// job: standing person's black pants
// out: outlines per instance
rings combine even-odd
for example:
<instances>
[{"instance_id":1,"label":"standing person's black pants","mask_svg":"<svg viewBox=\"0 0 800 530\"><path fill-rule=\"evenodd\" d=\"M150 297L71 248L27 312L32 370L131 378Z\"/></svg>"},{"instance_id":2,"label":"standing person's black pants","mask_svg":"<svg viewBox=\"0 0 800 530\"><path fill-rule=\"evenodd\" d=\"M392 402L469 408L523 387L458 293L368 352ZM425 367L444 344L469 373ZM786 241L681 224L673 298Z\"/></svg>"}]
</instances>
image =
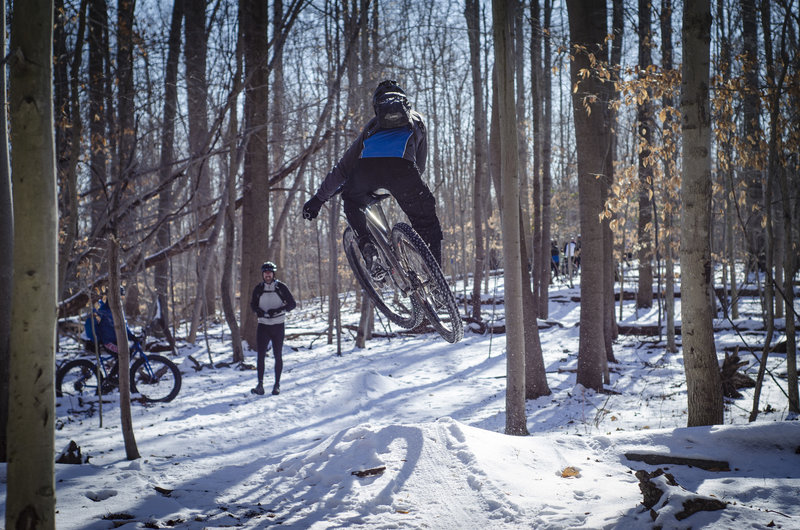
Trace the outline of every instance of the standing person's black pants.
<instances>
[{"instance_id":1,"label":"standing person's black pants","mask_svg":"<svg viewBox=\"0 0 800 530\"><path fill-rule=\"evenodd\" d=\"M342 192L345 216L358 237L369 236L364 213L361 209L368 203L370 193L380 188L385 188L391 193L409 219L413 228L430 248L437 262L441 263L441 243L443 236L439 220L436 214L436 202L427 185L422 181L419 171L413 163L401 158L366 158L358 160L354 175L345 182Z\"/></svg>"},{"instance_id":2,"label":"standing person's black pants","mask_svg":"<svg viewBox=\"0 0 800 530\"><path fill-rule=\"evenodd\" d=\"M285 333L285 327L284 323L270 325L259 323L257 327L257 374L259 384L262 384L265 368L265 359L268 346L271 341L275 360L275 384L279 385L283 366L282 357L282 350Z\"/></svg>"}]
</instances>

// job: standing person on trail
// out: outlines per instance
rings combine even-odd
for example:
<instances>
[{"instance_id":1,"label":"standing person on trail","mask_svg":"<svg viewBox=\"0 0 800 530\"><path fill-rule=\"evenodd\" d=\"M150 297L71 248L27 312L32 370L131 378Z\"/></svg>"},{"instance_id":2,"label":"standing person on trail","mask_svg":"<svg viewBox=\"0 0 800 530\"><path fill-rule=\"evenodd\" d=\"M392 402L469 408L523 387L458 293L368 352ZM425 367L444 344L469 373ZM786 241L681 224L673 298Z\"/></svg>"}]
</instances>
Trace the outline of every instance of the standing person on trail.
<instances>
[{"instance_id":1,"label":"standing person on trail","mask_svg":"<svg viewBox=\"0 0 800 530\"><path fill-rule=\"evenodd\" d=\"M341 188L346 219L356 234L360 251L372 276L379 280L385 273L378 263L376 249L367 228L365 214L362 208L368 204L369 194L380 188L385 188L393 195L416 231L427 245L437 262L441 265L441 243L443 236L440 223L436 213L436 200L420 175L425 171L427 156L427 135L422 116L411 108L405 93L395 80L385 80L378 85L372 99L375 116L365 125L357 139L353 142L333 169L328 174L314 196L303 206L303 218L310 220L316 218L322 206Z\"/></svg>"},{"instance_id":2,"label":"standing person on trail","mask_svg":"<svg viewBox=\"0 0 800 530\"><path fill-rule=\"evenodd\" d=\"M264 395L263 382L267 349L271 341L275 360L275 379L272 394L277 396L280 392L280 380L283 366L282 351L285 333L285 320L286 312L293 310L296 306L294 298L286 285L275 278L277 268L274 263L269 261L262 264L261 268L263 281L257 284L253 290L250 307L256 314L258 319L257 334L257 371L258 385L250 391L258 395Z\"/></svg>"}]
</instances>

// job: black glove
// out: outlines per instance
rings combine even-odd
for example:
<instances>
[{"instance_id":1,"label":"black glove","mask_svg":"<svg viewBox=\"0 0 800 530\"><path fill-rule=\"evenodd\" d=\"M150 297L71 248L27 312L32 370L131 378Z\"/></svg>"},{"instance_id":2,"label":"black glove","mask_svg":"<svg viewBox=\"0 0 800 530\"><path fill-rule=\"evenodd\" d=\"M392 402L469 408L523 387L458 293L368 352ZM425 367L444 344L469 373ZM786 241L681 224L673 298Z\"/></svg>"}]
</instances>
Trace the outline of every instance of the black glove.
<instances>
[{"instance_id":1,"label":"black glove","mask_svg":"<svg viewBox=\"0 0 800 530\"><path fill-rule=\"evenodd\" d=\"M267 315L267 313L263 310L259 308L259 309L256 310L256 313L259 318L265 318Z\"/></svg>"},{"instance_id":2,"label":"black glove","mask_svg":"<svg viewBox=\"0 0 800 530\"><path fill-rule=\"evenodd\" d=\"M303 218L307 220L311 220L315 219L318 215L323 203L315 194L311 199L307 201L303 207Z\"/></svg>"},{"instance_id":3,"label":"black glove","mask_svg":"<svg viewBox=\"0 0 800 530\"><path fill-rule=\"evenodd\" d=\"M284 312L285 308L286 307L282 306L278 308L269 309L266 314L270 317L274 317L279 314Z\"/></svg>"}]
</instances>

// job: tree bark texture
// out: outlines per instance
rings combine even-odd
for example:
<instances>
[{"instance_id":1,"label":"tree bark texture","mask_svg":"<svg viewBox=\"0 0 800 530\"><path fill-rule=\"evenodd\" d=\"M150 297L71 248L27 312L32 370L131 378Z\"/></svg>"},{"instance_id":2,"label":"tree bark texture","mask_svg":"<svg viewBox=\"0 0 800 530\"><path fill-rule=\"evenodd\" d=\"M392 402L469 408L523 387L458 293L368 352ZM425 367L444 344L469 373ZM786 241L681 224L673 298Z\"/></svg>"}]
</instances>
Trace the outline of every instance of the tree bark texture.
<instances>
[{"instance_id":1,"label":"tree bark texture","mask_svg":"<svg viewBox=\"0 0 800 530\"><path fill-rule=\"evenodd\" d=\"M54 377L56 337L58 226L52 80L53 4L51 0L15 1L12 19L10 48L17 54L10 67L9 104L13 157L11 164L13 198L14 240L27 243L14 248L11 305L9 404L6 528L55 528L54 434L55 402Z\"/></svg>"},{"instance_id":2,"label":"tree bark texture","mask_svg":"<svg viewBox=\"0 0 800 530\"><path fill-rule=\"evenodd\" d=\"M504 214L502 221L503 256L505 267L505 293L507 376L506 407L506 434L517 435L527 435L525 400L525 353L521 271L519 265L522 261L519 226L520 216L517 134L514 91L514 67L512 57L512 15L505 0L493 0L492 4L496 70L498 91L500 135L500 168L503 189L505 193L501 195Z\"/></svg>"},{"instance_id":3,"label":"tree bark texture","mask_svg":"<svg viewBox=\"0 0 800 530\"><path fill-rule=\"evenodd\" d=\"M156 232L156 240L158 248L165 249L170 246L171 232L171 224L167 219L171 212L172 204L172 188L169 183L174 165L175 122L177 111L177 75L181 41L180 37L183 17L184 0L174 0L170 28L165 76L164 107L159 177L163 187L158 197L158 216L161 223ZM168 298L170 281L169 262L165 260L155 265L154 278L155 293L159 304L166 336L174 348L174 340L169 330L171 322L171 308Z\"/></svg>"},{"instance_id":4,"label":"tree bark texture","mask_svg":"<svg viewBox=\"0 0 800 530\"><path fill-rule=\"evenodd\" d=\"M712 273L710 247L711 181L709 87L709 65L711 14L708 0L684 4L682 39L685 47L695 52L685 57L682 67L681 104L684 171L681 188L682 211L680 268L682 284L681 295L682 344L688 393L688 426L721 424L723 420L723 401L719 366L715 349L709 293Z\"/></svg>"},{"instance_id":5,"label":"tree bark texture","mask_svg":"<svg viewBox=\"0 0 800 530\"><path fill-rule=\"evenodd\" d=\"M242 232L240 294L240 309L243 337L253 349L256 343L256 318L250 307L250 294L256 284L262 281L260 265L269 258L265 254L269 244L269 183L266 170L269 163L269 150L267 132L267 110L268 88L265 35L267 35L268 19L267 4L259 0L240 0L240 25L243 37L245 76L244 133L247 137L243 175Z\"/></svg>"},{"instance_id":6,"label":"tree bark texture","mask_svg":"<svg viewBox=\"0 0 800 530\"><path fill-rule=\"evenodd\" d=\"M589 54L593 53L600 57L608 56L603 44L606 33L606 9L604 1L580 2L573 0L567 2L570 30L570 40L573 46L574 58L571 63L571 81L578 86L572 97L578 158L578 179L580 210L581 248L581 284L580 339L577 382L587 388L598 390L602 388L603 372L606 356L604 333L604 261L603 256L604 248L602 224L599 217L603 209L601 177L606 169L605 158L609 156L605 104L607 98L605 86L593 75L581 80L581 71L593 68Z\"/></svg>"},{"instance_id":7,"label":"tree bark texture","mask_svg":"<svg viewBox=\"0 0 800 530\"><path fill-rule=\"evenodd\" d=\"M745 232L748 254L748 270L754 270L757 265L764 268L764 231L762 224L763 203L764 199L762 183L763 175L758 159L762 149L761 144L762 133L760 123L761 107L760 103L759 70L757 27L758 18L755 0L740 0L742 16L742 29L743 63L745 83L745 92L743 98L743 132L745 151L743 158L744 175L747 193L745 220Z\"/></svg>"},{"instance_id":8,"label":"tree bark texture","mask_svg":"<svg viewBox=\"0 0 800 530\"><path fill-rule=\"evenodd\" d=\"M130 353L128 342L126 319L124 315L120 293L119 246L119 242L116 235L112 233L108 239L108 256L109 278L108 303L113 317L118 350L118 375L120 399L120 411L121 427L127 460L134 460L140 457L134 434L131 414Z\"/></svg>"},{"instance_id":9,"label":"tree bark texture","mask_svg":"<svg viewBox=\"0 0 800 530\"><path fill-rule=\"evenodd\" d=\"M189 135L189 146L192 163L188 170L192 185L197 191L194 197L194 210L199 219L204 218L212 213L210 206L212 199L209 164L207 149L209 131L208 120L208 83L206 75L208 43L205 11L208 0L184 0L185 18L185 43L184 52L186 73ZM194 312L201 314L205 319L214 314L217 282L214 278L216 255L211 244L211 251L204 250L197 255L198 263L196 268L197 288L196 298L201 299L202 304L195 304ZM199 316L192 316L194 322Z\"/></svg>"},{"instance_id":10,"label":"tree bark texture","mask_svg":"<svg viewBox=\"0 0 800 530\"><path fill-rule=\"evenodd\" d=\"M637 110L637 121L638 131L637 140L639 144L638 159L639 183L638 206L639 211L638 222L638 275L637 308L650 308L653 302L653 261L652 224L654 220L654 178L648 159L650 155L650 145L653 139L652 134L653 107L649 93L647 99L639 104ZM639 44L639 68L643 72L652 64L650 41L652 37L649 0L638 0L639 24L638 28Z\"/></svg>"},{"instance_id":11,"label":"tree bark texture","mask_svg":"<svg viewBox=\"0 0 800 530\"><path fill-rule=\"evenodd\" d=\"M13 270L13 250L14 234L12 189L8 145L8 112L0 114L0 462L7 462L7 436L9 388L10 336L11 326L11 305ZM0 32L0 57L5 57L7 53L5 25ZM8 101L5 82L0 84L0 108L7 108ZM0 20L6 20L5 2L0 2ZM6 62L0 65L0 79L6 80Z\"/></svg>"},{"instance_id":12,"label":"tree bark texture","mask_svg":"<svg viewBox=\"0 0 800 530\"><path fill-rule=\"evenodd\" d=\"M484 243L483 226L485 221L484 204L484 194L488 194L488 154L487 121L484 100L483 83L480 58L480 33L479 2L475 0L465 0L465 16L468 30L473 98L475 170L473 181L473 206L472 219L474 227L475 255L472 296L472 317L479 320L481 316L481 283L486 260L486 253Z\"/></svg>"}]
</instances>

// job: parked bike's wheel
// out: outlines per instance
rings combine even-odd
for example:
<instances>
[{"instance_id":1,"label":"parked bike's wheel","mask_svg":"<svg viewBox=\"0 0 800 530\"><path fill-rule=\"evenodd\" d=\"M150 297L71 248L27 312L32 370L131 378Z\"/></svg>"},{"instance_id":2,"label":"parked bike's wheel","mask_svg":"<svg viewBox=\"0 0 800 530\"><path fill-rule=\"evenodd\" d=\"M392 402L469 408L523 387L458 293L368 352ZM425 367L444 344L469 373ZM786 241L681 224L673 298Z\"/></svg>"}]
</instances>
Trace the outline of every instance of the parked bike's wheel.
<instances>
[{"instance_id":1,"label":"parked bike's wheel","mask_svg":"<svg viewBox=\"0 0 800 530\"><path fill-rule=\"evenodd\" d=\"M97 367L94 363L86 359L77 359L65 363L58 371L56 377L56 396L61 397L65 396L70 397L83 397L94 396L98 394L98 386Z\"/></svg>"},{"instance_id":2,"label":"parked bike's wheel","mask_svg":"<svg viewBox=\"0 0 800 530\"><path fill-rule=\"evenodd\" d=\"M351 268L358 282L378 309L394 323L402 328L409 329L416 327L422 321L423 315L416 301L408 294L403 293L395 284L390 273L380 281L374 280L367 269L357 243L356 235L349 226L345 231L343 237L344 250Z\"/></svg>"},{"instance_id":3,"label":"parked bike's wheel","mask_svg":"<svg viewBox=\"0 0 800 530\"><path fill-rule=\"evenodd\" d=\"M461 319L456 301L438 264L427 246L418 234L411 226L405 223L397 223L392 230L393 242L402 266L411 274L415 275L415 279L419 284L418 292L422 298L421 306L428 320L437 332L448 342L455 343L463 338L463 323Z\"/></svg>"},{"instance_id":4,"label":"parked bike's wheel","mask_svg":"<svg viewBox=\"0 0 800 530\"><path fill-rule=\"evenodd\" d=\"M174 399L180 391L182 379L179 369L172 361L160 355L148 355L146 359L142 357L138 358L131 367L131 393L139 393L144 400L152 402L168 402Z\"/></svg>"}]
</instances>

